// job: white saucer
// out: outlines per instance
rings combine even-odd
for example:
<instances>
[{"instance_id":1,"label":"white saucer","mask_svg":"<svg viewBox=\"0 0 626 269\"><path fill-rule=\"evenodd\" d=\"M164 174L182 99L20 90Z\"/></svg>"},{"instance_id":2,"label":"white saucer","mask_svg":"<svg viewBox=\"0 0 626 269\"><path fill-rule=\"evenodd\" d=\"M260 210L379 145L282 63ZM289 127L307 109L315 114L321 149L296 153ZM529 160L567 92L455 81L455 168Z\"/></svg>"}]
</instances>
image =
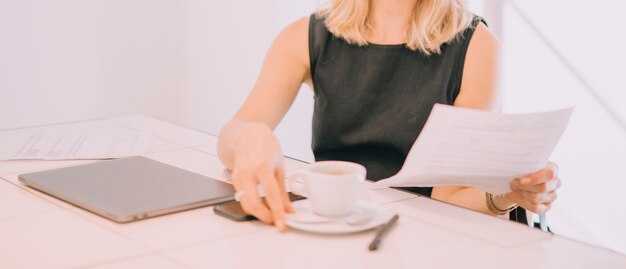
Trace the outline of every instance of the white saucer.
<instances>
[{"instance_id":1,"label":"white saucer","mask_svg":"<svg viewBox=\"0 0 626 269\"><path fill-rule=\"evenodd\" d=\"M296 213L286 215L286 223L289 227L300 230L309 232L329 234L336 234L353 233L368 230L384 224L391 218L393 214L383 207L377 204L366 201L359 201L357 204L357 209L372 211L373 217L366 223L355 225L351 225L339 220L320 223L308 223L297 220L300 218L305 218L309 219L312 214L314 214L309 200L300 200L292 203Z\"/></svg>"}]
</instances>

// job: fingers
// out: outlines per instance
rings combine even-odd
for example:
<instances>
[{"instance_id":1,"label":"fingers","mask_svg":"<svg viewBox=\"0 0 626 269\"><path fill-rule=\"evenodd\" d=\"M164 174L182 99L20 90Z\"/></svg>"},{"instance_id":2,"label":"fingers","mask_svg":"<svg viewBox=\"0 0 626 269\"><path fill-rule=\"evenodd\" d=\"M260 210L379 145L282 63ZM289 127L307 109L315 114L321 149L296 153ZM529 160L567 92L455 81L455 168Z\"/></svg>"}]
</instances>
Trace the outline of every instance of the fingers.
<instances>
[{"instance_id":1,"label":"fingers","mask_svg":"<svg viewBox=\"0 0 626 269\"><path fill-rule=\"evenodd\" d=\"M258 194L256 181L249 180L244 185L244 191L247 193L242 197L241 204L242 202L242 207L245 211L254 216L261 221L268 224L272 224L273 222L272 214Z\"/></svg>"},{"instance_id":2,"label":"fingers","mask_svg":"<svg viewBox=\"0 0 626 269\"><path fill-rule=\"evenodd\" d=\"M521 191L521 196L526 200L532 203L539 204L544 204L551 203L555 201L557 197L556 191L551 192L547 193L536 193L524 191Z\"/></svg>"},{"instance_id":3,"label":"fingers","mask_svg":"<svg viewBox=\"0 0 626 269\"><path fill-rule=\"evenodd\" d=\"M508 194L509 199L516 203L523 208L537 214L544 213L551 209L552 202L542 203L536 203L531 199L526 198L523 192L516 191L518 192L512 192ZM539 197L536 199L543 200L551 200L547 197ZM556 199L556 192L554 195L554 199Z\"/></svg>"},{"instance_id":4,"label":"fingers","mask_svg":"<svg viewBox=\"0 0 626 269\"><path fill-rule=\"evenodd\" d=\"M531 174L521 179L520 178L520 183L525 184L531 185L535 185L543 183L553 179L558 175L558 167L555 163L551 162L549 162L546 166L546 167L537 172Z\"/></svg>"},{"instance_id":5,"label":"fingers","mask_svg":"<svg viewBox=\"0 0 626 269\"><path fill-rule=\"evenodd\" d=\"M524 178L514 180L511 184L511 189L515 191L517 190L521 191L525 191L539 193L546 193L553 192L558 189L561 185L561 181L558 177L538 184L531 184L529 183L525 184L521 183L524 182Z\"/></svg>"},{"instance_id":6,"label":"fingers","mask_svg":"<svg viewBox=\"0 0 626 269\"><path fill-rule=\"evenodd\" d=\"M275 176L275 173L269 169L264 169L258 178L262 184L266 194L266 201L267 201L273 217L273 222L281 232L286 229L285 218L285 206L284 206L282 194Z\"/></svg>"},{"instance_id":7,"label":"fingers","mask_svg":"<svg viewBox=\"0 0 626 269\"><path fill-rule=\"evenodd\" d=\"M257 182L250 173L240 172L234 172L232 175L233 179L233 183L237 191L242 190L246 193L241 197L240 202L243 210L248 213L254 216L261 221L269 224L273 223L273 219L270 211L264 204L262 200L259 196L257 189Z\"/></svg>"},{"instance_id":8,"label":"fingers","mask_svg":"<svg viewBox=\"0 0 626 269\"><path fill-rule=\"evenodd\" d=\"M557 198L556 190L561 186L561 182L559 178L555 178L546 182L534 185L527 185L519 184L519 181L511 184L512 192L509 194L511 199L520 206L534 213L544 213L550 210L552 204Z\"/></svg>"},{"instance_id":9,"label":"fingers","mask_svg":"<svg viewBox=\"0 0 626 269\"><path fill-rule=\"evenodd\" d=\"M286 190L285 183L285 174L284 169L285 168L281 167L276 171L276 177L278 181L279 188L282 195L283 204L285 207L285 211L289 213L293 213L295 211L292 206L291 203L291 199L290 201L289 195Z\"/></svg>"}]
</instances>

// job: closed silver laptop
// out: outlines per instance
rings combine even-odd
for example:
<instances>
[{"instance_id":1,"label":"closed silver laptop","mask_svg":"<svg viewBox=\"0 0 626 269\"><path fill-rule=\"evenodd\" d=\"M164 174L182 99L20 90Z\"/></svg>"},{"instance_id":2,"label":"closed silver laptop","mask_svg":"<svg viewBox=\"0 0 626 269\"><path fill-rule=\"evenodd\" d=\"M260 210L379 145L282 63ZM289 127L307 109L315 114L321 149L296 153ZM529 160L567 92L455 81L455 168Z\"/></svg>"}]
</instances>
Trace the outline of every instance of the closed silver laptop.
<instances>
[{"instance_id":1,"label":"closed silver laptop","mask_svg":"<svg viewBox=\"0 0 626 269\"><path fill-rule=\"evenodd\" d=\"M144 157L130 157L119 159L19 175L19 180L24 184L116 222L122 223L223 202L233 200L234 188L229 184Z\"/></svg>"}]
</instances>

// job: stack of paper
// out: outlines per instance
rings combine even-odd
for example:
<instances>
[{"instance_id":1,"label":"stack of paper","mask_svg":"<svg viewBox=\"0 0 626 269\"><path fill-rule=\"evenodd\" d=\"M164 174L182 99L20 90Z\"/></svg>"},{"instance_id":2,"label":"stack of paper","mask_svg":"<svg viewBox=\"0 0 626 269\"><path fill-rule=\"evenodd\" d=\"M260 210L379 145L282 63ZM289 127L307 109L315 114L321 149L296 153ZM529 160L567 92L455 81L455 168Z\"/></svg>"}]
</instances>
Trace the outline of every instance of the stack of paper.
<instances>
[{"instance_id":1,"label":"stack of paper","mask_svg":"<svg viewBox=\"0 0 626 269\"><path fill-rule=\"evenodd\" d=\"M0 133L0 160L26 160L30 159L49 160L88 159L106 159L140 155L147 152L149 144L152 138L150 134L136 132L131 130L110 132L59 132L56 130L48 130L39 128L33 131L7 132Z\"/></svg>"}]
</instances>

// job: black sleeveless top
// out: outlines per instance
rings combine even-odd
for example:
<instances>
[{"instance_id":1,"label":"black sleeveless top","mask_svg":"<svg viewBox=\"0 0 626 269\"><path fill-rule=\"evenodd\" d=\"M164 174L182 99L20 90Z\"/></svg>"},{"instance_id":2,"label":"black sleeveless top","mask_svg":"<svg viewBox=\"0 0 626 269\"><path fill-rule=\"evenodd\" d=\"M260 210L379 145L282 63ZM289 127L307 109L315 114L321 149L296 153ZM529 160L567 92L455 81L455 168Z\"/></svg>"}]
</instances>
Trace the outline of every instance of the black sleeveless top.
<instances>
[{"instance_id":1,"label":"black sleeveless top","mask_svg":"<svg viewBox=\"0 0 626 269\"><path fill-rule=\"evenodd\" d=\"M403 45L380 45L372 44L361 46L349 44L343 39L333 36L326 27L322 19L313 14L310 18L309 34L310 68L314 87L315 105L314 103L312 147L316 161L327 160L342 160L360 163L367 168L368 179L376 181L396 174L402 166L409 151L424 125L435 103L453 104L460 90L464 63L469 44L475 28L482 19L476 16L470 27L461 32L455 40L442 46L441 54L426 56ZM433 188L409 188L411 191L430 196Z\"/></svg>"}]
</instances>

